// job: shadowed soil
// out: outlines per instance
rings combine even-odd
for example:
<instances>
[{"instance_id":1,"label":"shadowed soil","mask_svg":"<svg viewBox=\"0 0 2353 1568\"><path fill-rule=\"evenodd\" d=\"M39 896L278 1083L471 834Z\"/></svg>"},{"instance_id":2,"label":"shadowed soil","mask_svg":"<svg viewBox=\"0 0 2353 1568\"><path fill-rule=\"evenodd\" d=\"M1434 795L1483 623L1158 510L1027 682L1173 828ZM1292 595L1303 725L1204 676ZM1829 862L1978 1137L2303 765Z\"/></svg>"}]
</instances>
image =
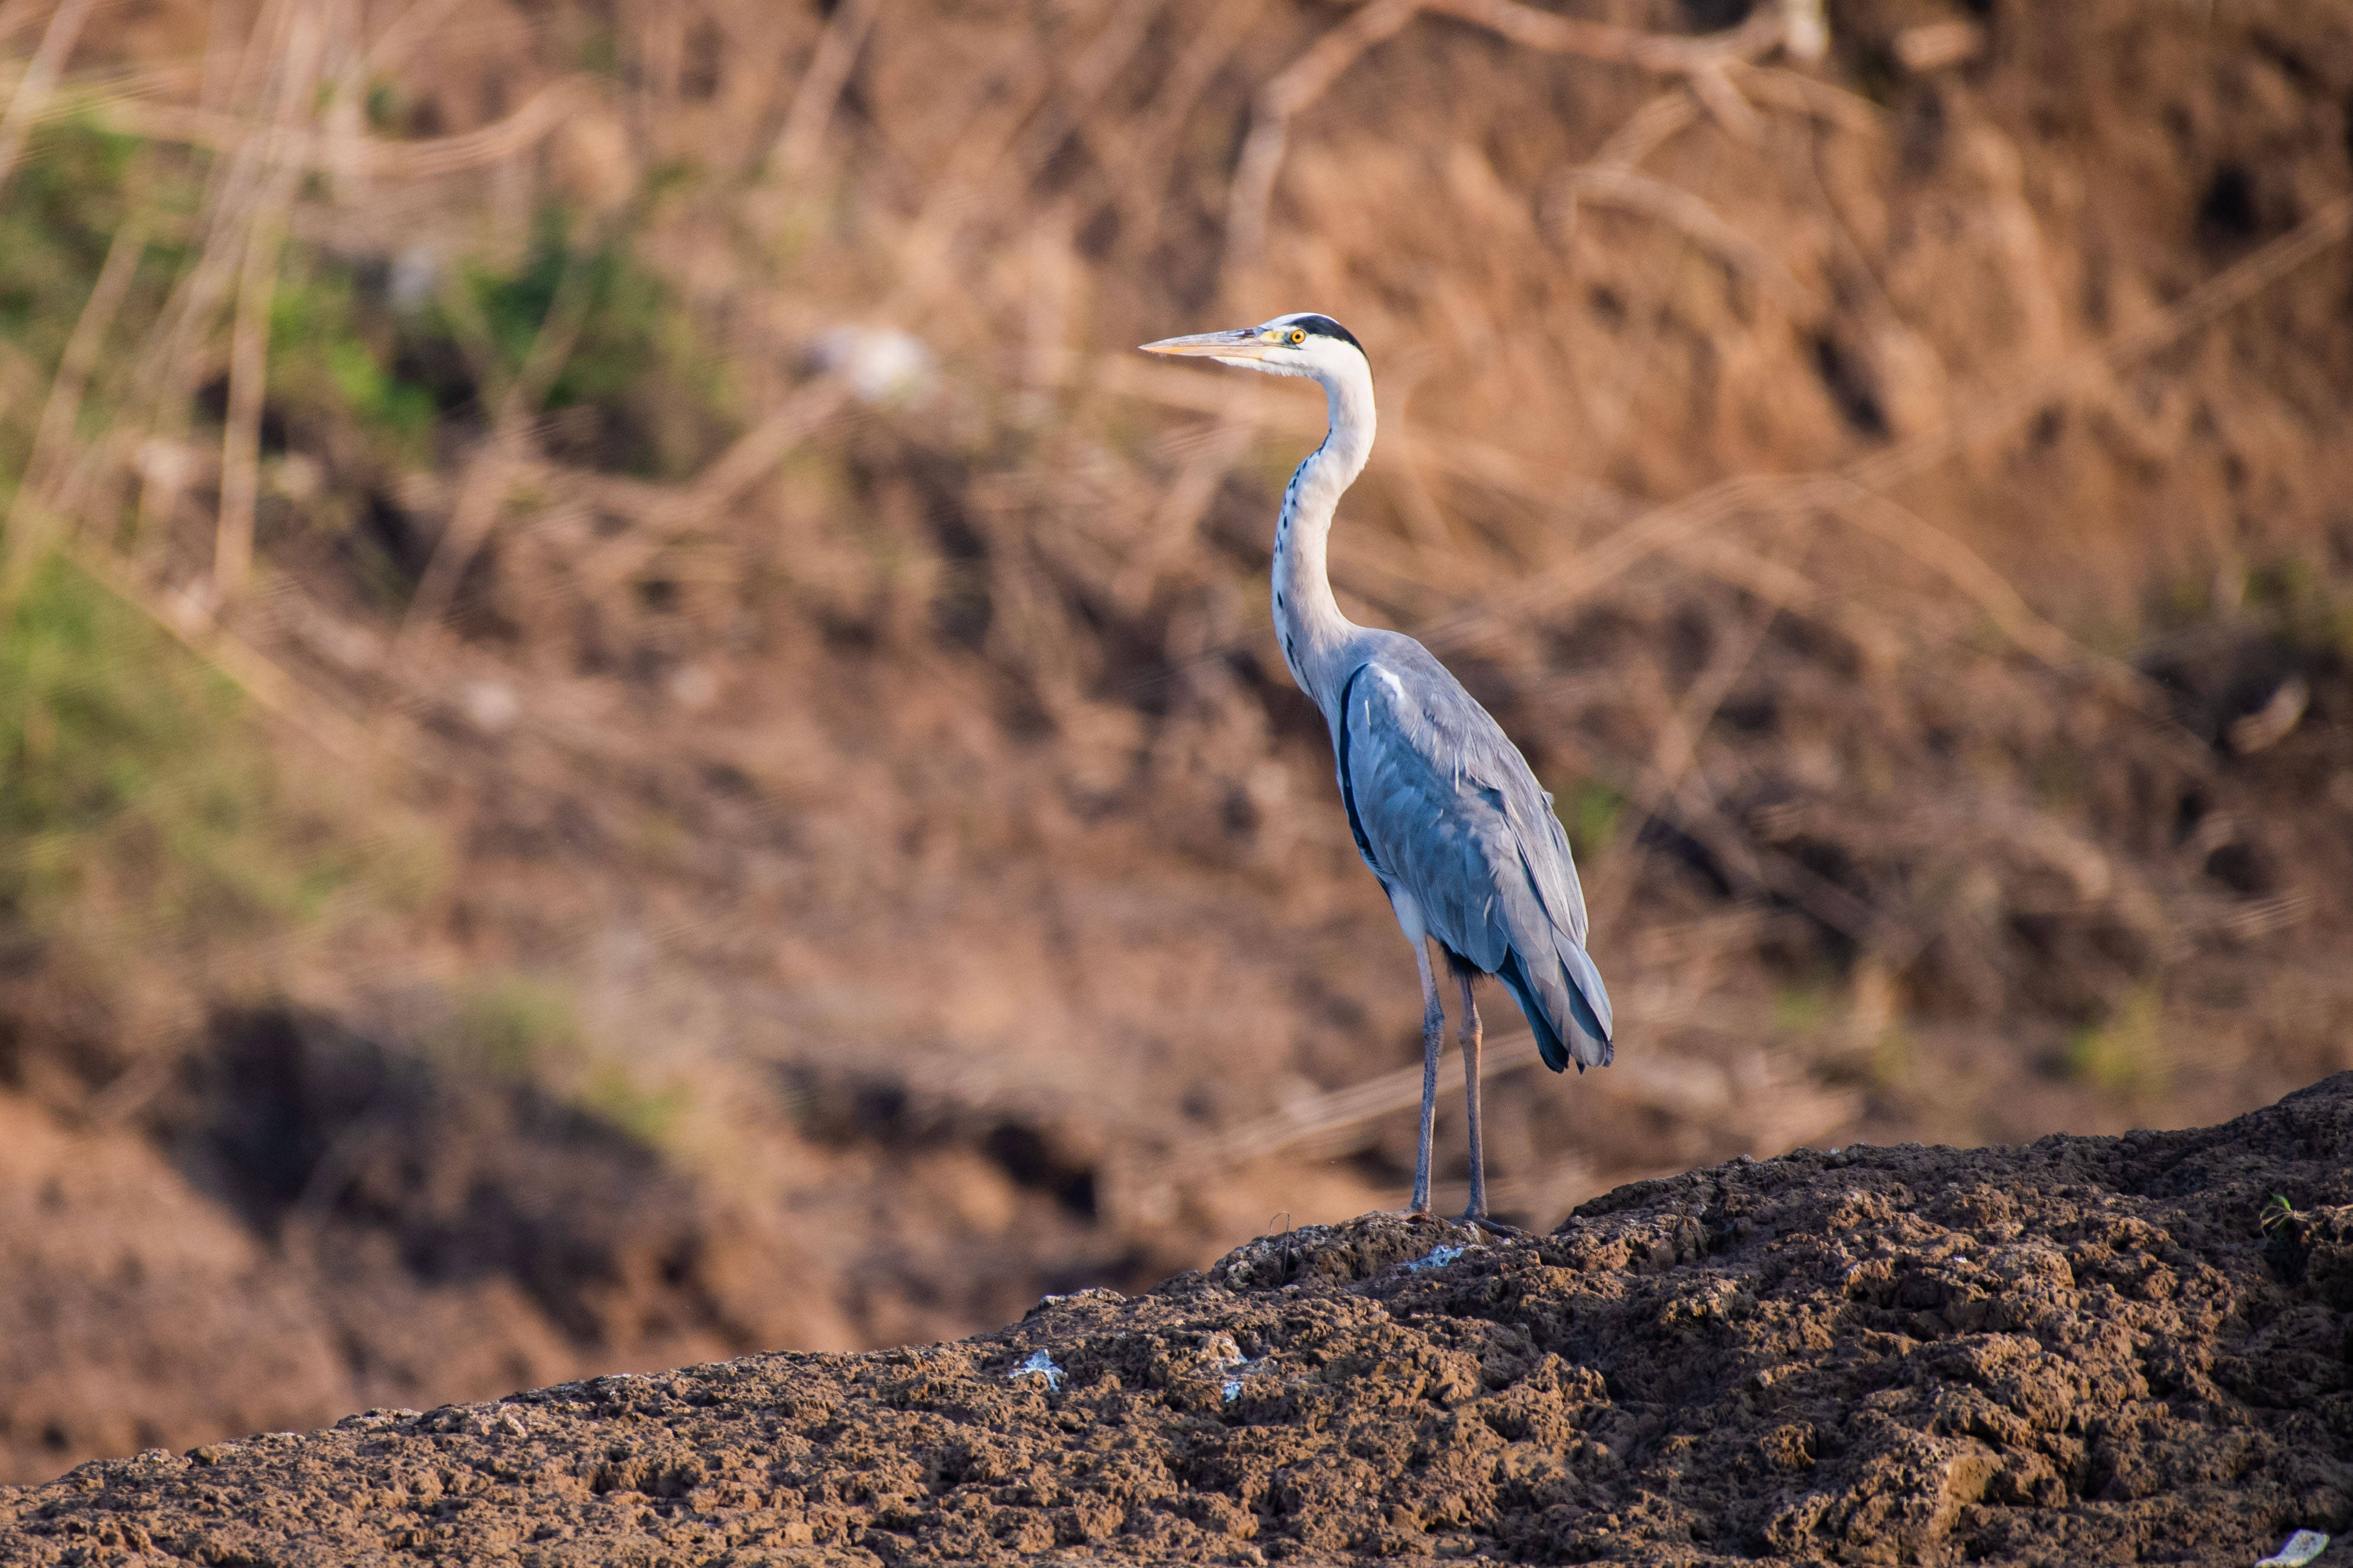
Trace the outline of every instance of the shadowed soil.
<instances>
[{"instance_id":1,"label":"shadowed soil","mask_svg":"<svg viewBox=\"0 0 2353 1568\"><path fill-rule=\"evenodd\" d=\"M280 1434L83 1466L48 1486L0 1490L0 1555L14 1563L364 1563L405 1556L543 1563L985 1562L1025 1553L1157 1562L1433 1557L1677 1564L1737 1560L2253 1563L2292 1528L2339 1529L2353 1518L2353 1400L2346 1360L2353 1285L2353 1074L2340 1074L2260 1112L2208 1131L2044 1139L2022 1149L1856 1148L1737 1163L1618 1189L1546 1236L1496 1241L1467 1228L1384 1215L1263 1238L1136 1299L1098 1289L1043 1301L1018 1325L955 1343L853 1355L765 1354L654 1376L614 1376L430 1412L372 1411L311 1436Z\"/></svg>"}]
</instances>

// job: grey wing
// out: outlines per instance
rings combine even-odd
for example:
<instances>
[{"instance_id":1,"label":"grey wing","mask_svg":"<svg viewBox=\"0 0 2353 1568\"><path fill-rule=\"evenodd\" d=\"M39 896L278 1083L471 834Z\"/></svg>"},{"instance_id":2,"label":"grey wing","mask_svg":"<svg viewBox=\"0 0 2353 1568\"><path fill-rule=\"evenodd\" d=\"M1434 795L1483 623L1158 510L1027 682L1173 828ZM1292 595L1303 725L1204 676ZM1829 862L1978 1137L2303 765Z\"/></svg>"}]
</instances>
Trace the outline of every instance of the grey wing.
<instances>
[{"instance_id":1,"label":"grey wing","mask_svg":"<svg viewBox=\"0 0 2353 1568\"><path fill-rule=\"evenodd\" d=\"M1547 1064L1558 1070L1573 1058L1580 1068L1610 1060L1611 1014L1606 988L1583 947L1588 919L1566 836L1527 764L1493 721L1419 645L1407 643L1364 664L1346 679L1335 735L1343 795L1360 850L1377 875L1413 895L1433 935L1480 969L1502 978L1527 1015Z\"/></svg>"}]
</instances>

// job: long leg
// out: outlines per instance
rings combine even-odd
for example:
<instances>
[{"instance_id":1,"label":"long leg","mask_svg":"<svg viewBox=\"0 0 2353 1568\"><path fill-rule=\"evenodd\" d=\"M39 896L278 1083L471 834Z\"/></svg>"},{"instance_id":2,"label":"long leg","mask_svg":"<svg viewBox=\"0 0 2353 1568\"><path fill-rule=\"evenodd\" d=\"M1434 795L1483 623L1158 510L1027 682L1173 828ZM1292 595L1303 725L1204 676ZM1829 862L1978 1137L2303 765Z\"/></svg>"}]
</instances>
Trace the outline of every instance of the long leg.
<instances>
[{"instance_id":1,"label":"long leg","mask_svg":"<svg viewBox=\"0 0 2353 1568\"><path fill-rule=\"evenodd\" d=\"M1417 902L1400 889L1389 888L1389 895L1396 916L1415 953L1425 1009L1423 1026L1425 1054L1416 1175L1409 1212L1426 1215L1430 1209L1430 1179L1438 1068L1445 1020L1430 955L1426 925Z\"/></svg>"},{"instance_id":2,"label":"long leg","mask_svg":"<svg viewBox=\"0 0 2353 1568\"><path fill-rule=\"evenodd\" d=\"M1460 1043L1464 1068L1470 1158L1470 1198L1464 1219L1482 1220L1487 1215L1483 1162L1481 1088L1482 1025L1473 996L1473 976L1468 969L1457 971L1461 1004L1459 1018Z\"/></svg>"},{"instance_id":3,"label":"long leg","mask_svg":"<svg viewBox=\"0 0 2353 1568\"><path fill-rule=\"evenodd\" d=\"M1410 1212L1419 1214L1430 1213L1435 1106L1445 1018L1426 942L1417 942L1415 946L1425 1007L1423 1031L1425 1050L1416 1173Z\"/></svg>"}]
</instances>

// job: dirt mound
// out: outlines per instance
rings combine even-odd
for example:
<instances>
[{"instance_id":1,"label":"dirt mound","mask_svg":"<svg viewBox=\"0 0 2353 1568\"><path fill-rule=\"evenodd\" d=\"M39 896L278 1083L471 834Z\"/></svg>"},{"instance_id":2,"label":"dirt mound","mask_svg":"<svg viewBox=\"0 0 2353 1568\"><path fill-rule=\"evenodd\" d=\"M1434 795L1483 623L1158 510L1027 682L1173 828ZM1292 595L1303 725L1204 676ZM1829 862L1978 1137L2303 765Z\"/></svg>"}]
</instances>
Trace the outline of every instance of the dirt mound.
<instances>
[{"instance_id":1,"label":"dirt mound","mask_svg":"<svg viewBox=\"0 0 2353 1568\"><path fill-rule=\"evenodd\" d=\"M1266 1237L1138 1299L1099 1290L1044 1300L1018 1325L958 1343L856 1355L767 1354L651 1377L615 1376L433 1412L369 1411L308 1437L281 1434L84 1466L47 1487L0 1490L0 1554L18 1563L374 1561L396 1552L475 1561L762 1563L816 1547L842 1561L985 1560L1050 1552L1170 1561L1398 1555L1682 1563L1767 1557L1865 1562L2253 1562L2292 1527L2338 1528L2353 1518L2353 1394L2346 1364L2353 1283L2353 1074L2344 1074L2216 1130L2042 1140L2023 1149L1857 1148L1734 1163L1627 1187L1586 1205L1552 1235L1496 1242L1469 1229L1386 1215Z\"/></svg>"}]
</instances>

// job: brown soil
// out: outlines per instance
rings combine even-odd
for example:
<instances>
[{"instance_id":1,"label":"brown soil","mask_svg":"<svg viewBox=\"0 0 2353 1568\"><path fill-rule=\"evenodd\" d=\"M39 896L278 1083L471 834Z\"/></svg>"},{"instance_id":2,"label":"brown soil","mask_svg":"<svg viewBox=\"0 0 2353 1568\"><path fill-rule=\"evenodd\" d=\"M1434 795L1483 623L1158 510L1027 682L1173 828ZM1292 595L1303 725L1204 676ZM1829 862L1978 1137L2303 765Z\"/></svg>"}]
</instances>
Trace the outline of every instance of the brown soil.
<instances>
[{"instance_id":1,"label":"brown soil","mask_svg":"<svg viewBox=\"0 0 2353 1568\"><path fill-rule=\"evenodd\" d=\"M16 1563L361 1563L400 1555L539 1563L989 1561L1030 1554L1166 1561L1435 1557L1674 1564L1767 1559L1883 1563L2253 1563L2292 1528L2337 1529L2353 1520L2353 1073L2220 1128L1965 1151L1914 1145L1799 1152L1628 1186L1586 1205L1552 1235L1496 1241L1467 1228L1384 1215L1263 1238L1137 1299L1102 1289L1043 1300L1018 1325L956 1343L851 1355L765 1354L649 1377L612 1375L474 1405L363 1413L311 1436L276 1434L87 1465L45 1487L0 1490L0 1554Z\"/></svg>"}]
</instances>

